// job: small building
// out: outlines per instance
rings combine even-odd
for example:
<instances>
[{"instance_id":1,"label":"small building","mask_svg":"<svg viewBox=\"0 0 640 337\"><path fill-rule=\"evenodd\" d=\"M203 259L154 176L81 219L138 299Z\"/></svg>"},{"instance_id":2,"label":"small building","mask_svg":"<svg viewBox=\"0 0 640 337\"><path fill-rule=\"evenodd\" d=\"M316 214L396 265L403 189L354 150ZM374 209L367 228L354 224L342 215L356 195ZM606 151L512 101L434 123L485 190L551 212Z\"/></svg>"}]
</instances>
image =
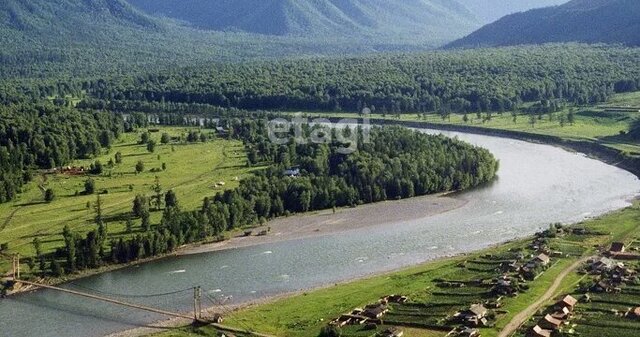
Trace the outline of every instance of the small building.
<instances>
[{"instance_id":1,"label":"small building","mask_svg":"<svg viewBox=\"0 0 640 337\"><path fill-rule=\"evenodd\" d=\"M218 125L215 129L217 134L220 136L224 136L228 135L229 131L223 127L219 126Z\"/></svg>"},{"instance_id":2,"label":"small building","mask_svg":"<svg viewBox=\"0 0 640 337\"><path fill-rule=\"evenodd\" d=\"M630 318L631 318L635 319L640 320L640 307L637 307L633 309L629 311L630 312L626 315Z\"/></svg>"},{"instance_id":3,"label":"small building","mask_svg":"<svg viewBox=\"0 0 640 337\"><path fill-rule=\"evenodd\" d=\"M593 272L599 272L597 273L611 271L615 266L616 265L614 261L613 260L606 257L600 257L600 258L594 261L589 267L590 271Z\"/></svg>"},{"instance_id":4,"label":"small building","mask_svg":"<svg viewBox=\"0 0 640 337\"><path fill-rule=\"evenodd\" d=\"M592 286L590 290L596 293L608 293L612 292L614 288L612 285L605 281L602 280L597 282Z\"/></svg>"},{"instance_id":5,"label":"small building","mask_svg":"<svg viewBox=\"0 0 640 337\"><path fill-rule=\"evenodd\" d=\"M540 326L536 325L536 326L529 330L527 334L527 337L551 337L552 331L543 329Z\"/></svg>"},{"instance_id":6,"label":"small building","mask_svg":"<svg viewBox=\"0 0 640 337\"><path fill-rule=\"evenodd\" d=\"M366 306L362 313L362 315L370 318L377 319L381 318L382 316L388 312L388 306L382 303L376 303L378 304L374 304L368 305Z\"/></svg>"},{"instance_id":7,"label":"small building","mask_svg":"<svg viewBox=\"0 0 640 337\"><path fill-rule=\"evenodd\" d=\"M301 172L299 168L290 168L283 171L283 175L289 177L296 177L300 176Z\"/></svg>"},{"instance_id":8,"label":"small building","mask_svg":"<svg viewBox=\"0 0 640 337\"><path fill-rule=\"evenodd\" d=\"M552 316L547 314L547 315L538 322L538 326L546 330L550 330L554 331L559 329L562 325L562 321L553 317Z\"/></svg>"},{"instance_id":9,"label":"small building","mask_svg":"<svg viewBox=\"0 0 640 337\"><path fill-rule=\"evenodd\" d=\"M398 303L400 304L408 302L408 297L400 295L390 295L381 299L382 301L386 301L389 303Z\"/></svg>"},{"instance_id":10,"label":"small building","mask_svg":"<svg viewBox=\"0 0 640 337\"><path fill-rule=\"evenodd\" d=\"M540 254L534 258L534 262L535 262L543 266L547 266L550 262L550 257L547 255L543 253L541 254Z\"/></svg>"},{"instance_id":11,"label":"small building","mask_svg":"<svg viewBox=\"0 0 640 337\"><path fill-rule=\"evenodd\" d=\"M613 242L611 246L609 251L612 253L624 253L626 249L624 243L620 242Z\"/></svg>"},{"instance_id":12,"label":"small building","mask_svg":"<svg viewBox=\"0 0 640 337\"><path fill-rule=\"evenodd\" d=\"M556 307L561 308L565 307L569 309L570 311L574 311L573 310L578 301L573 297L571 295L567 295L561 299L556 305Z\"/></svg>"},{"instance_id":13,"label":"small building","mask_svg":"<svg viewBox=\"0 0 640 337\"><path fill-rule=\"evenodd\" d=\"M554 318L560 320L565 320L571 317L571 312L568 307L564 307L559 309L551 315Z\"/></svg>"},{"instance_id":14,"label":"small building","mask_svg":"<svg viewBox=\"0 0 640 337\"><path fill-rule=\"evenodd\" d=\"M486 317L488 310L481 304L474 304L467 310L456 313L453 318L455 318L466 326L476 327L481 326L486 326L488 322L487 321Z\"/></svg>"}]
</instances>

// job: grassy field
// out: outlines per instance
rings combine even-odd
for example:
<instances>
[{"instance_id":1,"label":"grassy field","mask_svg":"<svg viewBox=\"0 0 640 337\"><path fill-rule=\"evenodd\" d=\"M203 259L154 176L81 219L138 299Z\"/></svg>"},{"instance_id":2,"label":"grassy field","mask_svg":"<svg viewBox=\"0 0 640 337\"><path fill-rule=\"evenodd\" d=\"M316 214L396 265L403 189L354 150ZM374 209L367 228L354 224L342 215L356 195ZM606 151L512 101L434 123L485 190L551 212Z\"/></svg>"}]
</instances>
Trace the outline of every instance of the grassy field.
<instances>
[{"instance_id":1,"label":"grassy field","mask_svg":"<svg viewBox=\"0 0 640 337\"><path fill-rule=\"evenodd\" d=\"M161 133L167 133L174 137L180 137L189 132L188 128L161 128L159 132L151 133L151 138L158 142L154 153L150 153L145 146L138 144L140 133L123 134L106 154L94 159L78 161L71 165L88 167L95 159L100 160L105 166L117 151L122 154L122 163L106 169L100 176L90 176L96 182L96 195L83 195L84 183L89 176L78 176L62 174L40 174L34 177L34 181L27 185L15 201L0 205L0 243L9 243L9 253L17 252L24 256L31 256L35 253L32 243L34 238L39 237L45 254L63 245L61 234L62 229L66 225L79 232L95 229L93 206L99 193L108 192L100 195L109 234L114 237L132 234L125 232L125 220L132 207L132 201L137 194L152 195L152 188L156 175L164 191L171 189L176 192L180 206L186 210L200 208L204 197L213 195L224 188L232 188L238 185L238 180L250 174L250 170L246 165L246 156L241 142L217 139L206 142L189 143L177 141L164 145L160 144ZM54 190L56 197L52 203L45 203L41 187ZM145 168L144 172L136 175L135 166L138 161L143 161ZM0 271L6 271L11 263L6 260L0 260ZM152 212L152 224L160 220L161 212ZM140 220L134 222L134 234L140 230ZM220 182L225 182L224 187L215 185ZM161 170L164 162L166 170Z\"/></svg>"},{"instance_id":2,"label":"grassy field","mask_svg":"<svg viewBox=\"0 0 640 337\"><path fill-rule=\"evenodd\" d=\"M468 122L464 121L462 114L451 114L449 118L443 120L439 114L420 115L416 114L402 114L398 117L390 114L384 115L377 113L371 114L370 118L395 120L420 121L441 124L468 125L489 128L527 132L538 134L557 136L572 139L597 141L611 147L626 151L631 154L640 156L640 142L629 139L627 136L620 134L628 131L630 123L636 118L640 118L640 113L635 112L621 113L612 113L603 111L606 106L629 106L640 107L640 92L614 95L606 105L575 108L575 121L572 125L567 122L562 126L560 122L560 117L569 113L569 107L562 111L550 114L543 114L541 119L536 118L534 126L530 122L529 116L518 112L515 119L511 112L505 112L501 114L493 113L491 119L487 119L485 112L479 117L475 114L467 114ZM304 113L310 117L325 116L347 118L355 118L354 113Z\"/></svg>"},{"instance_id":3,"label":"grassy field","mask_svg":"<svg viewBox=\"0 0 640 337\"><path fill-rule=\"evenodd\" d=\"M473 286L449 290L438 285L443 281L465 281L495 277L496 273L492 264L507 258L515 251L532 252L527 248L532 239L527 239L492 248L470 255L436 261L389 274L377 276L310 292L238 311L226 318L225 324L238 327L249 327L255 331L290 337L315 337L324 325L341 314L373 302L385 295L400 294L409 296L411 302L406 305L394 305L389 313L383 319L396 321L400 320L431 324L441 324L445 318L458 310L465 309L469 304L487 299L486 288ZM595 247L621 240L629 242L629 238L640 236L640 203L632 207L579 224L598 234L582 235L567 234L550 240L550 248L571 247L572 256L552 259L552 265L540 277L528 283L528 289L516 297L506 297L503 301L504 306L496 310L495 327L482 329L482 336L495 336L517 314L541 296L561 271L581 257L593 254ZM179 337L197 335L214 336L213 330L196 329L188 327L154 335L158 337ZM558 290L558 294L572 291L584 276L570 273ZM411 328L404 331L406 336L444 336L446 332L427 329ZM372 336L376 331L363 332L360 327L348 327L343 330L345 337Z\"/></svg>"}]
</instances>

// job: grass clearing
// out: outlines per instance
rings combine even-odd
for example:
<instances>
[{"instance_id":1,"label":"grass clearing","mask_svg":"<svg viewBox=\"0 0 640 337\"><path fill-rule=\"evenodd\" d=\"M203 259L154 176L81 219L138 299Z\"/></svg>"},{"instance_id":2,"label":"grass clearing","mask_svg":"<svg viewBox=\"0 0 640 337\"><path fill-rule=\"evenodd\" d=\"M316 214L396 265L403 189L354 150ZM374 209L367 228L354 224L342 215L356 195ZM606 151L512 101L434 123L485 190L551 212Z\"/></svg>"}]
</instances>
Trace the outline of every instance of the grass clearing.
<instances>
[{"instance_id":1,"label":"grass clearing","mask_svg":"<svg viewBox=\"0 0 640 337\"><path fill-rule=\"evenodd\" d=\"M252 169L246 166L246 156L241 142L221 139L211 140L207 142L160 144L161 133L167 133L176 138L189 132L189 128L165 128L150 135L158 144L153 154L143 145L138 144L140 133L124 133L108 153L94 159L76 161L71 165L88 167L94 160L100 160L106 168L101 176L77 176L62 174L35 175L34 181L25 186L24 191L15 201L0 205L0 243L9 243L9 253L17 252L24 256L33 256L35 252L32 243L34 238L39 237L45 254L63 245L61 233L64 226L68 225L74 230L82 233L95 228L93 207L98 195L82 195L85 180L92 177L96 184L96 193L109 192L100 195L110 237L131 235L125 231L125 220L132 208L132 201L137 194L152 195L151 187L157 175L164 192L172 188L176 193L181 207L186 210L200 208L204 197L213 195L222 190L236 187L241 179L251 174ZM45 203L40 186L53 189L56 197L52 203ZM106 167L117 151L122 153L122 163L110 168ZM151 222L156 224L162 216L162 211L152 211ZM144 162L145 172L135 174L135 166L138 161ZM0 271L6 271L10 265L10 261L0 260ZM140 220L135 220L133 234L140 230ZM224 182L225 186L215 186L220 182ZM164 162L166 170L161 169Z\"/></svg>"}]
</instances>

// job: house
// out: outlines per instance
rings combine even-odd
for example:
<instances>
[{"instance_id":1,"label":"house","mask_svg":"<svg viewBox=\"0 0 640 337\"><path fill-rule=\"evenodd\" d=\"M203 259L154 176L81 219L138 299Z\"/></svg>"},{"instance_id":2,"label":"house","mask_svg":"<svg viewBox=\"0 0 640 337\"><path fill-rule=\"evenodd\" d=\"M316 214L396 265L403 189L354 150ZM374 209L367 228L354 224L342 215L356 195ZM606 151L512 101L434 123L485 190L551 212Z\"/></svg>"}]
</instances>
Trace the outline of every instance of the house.
<instances>
[{"instance_id":1,"label":"house","mask_svg":"<svg viewBox=\"0 0 640 337\"><path fill-rule=\"evenodd\" d=\"M505 295L510 295L514 294L518 292L518 289L514 286L513 282L510 277L506 276L501 276L503 277L498 278L496 283L492 289L492 292L496 294Z\"/></svg>"},{"instance_id":2,"label":"house","mask_svg":"<svg viewBox=\"0 0 640 337\"><path fill-rule=\"evenodd\" d=\"M640 307L636 307L635 309L628 311L630 312L626 315L629 317L635 319L640 319Z\"/></svg>"},{"instance_id":3,"label":"house","mask_svg":"<svg viewBox=\"0 0 640 337\"><path fill-rule=\"evenodd\" d=\"M571 295L567 295L559 301L556 305L556 307L561 308L565 307L569 309L570 311L574 311L573 310L578 301L573 297Z\"/></svg>"},{"instance_id":4,"label":"house","mask_svg":"<svg viewBox=\"0 0 640 337\"><path fill-rule=\"evenodd\" d=\"M289 177L296 177L300 176L300 172L301 173L299 168L290 168L283 171L283 175Z\"/></svg>"},{"instance_id":5,"label":"house","mask_svg":"<svg viewBox=\"0 0 640 337\"><path fill-rule=\"evenodd\" d=\"M400 304L408 302L408 297L400 295L390 295L381 299L384 301L386 301L392 303L398 303Z\"/></svg>"},{"instance_id":6,"label":"house","mask_svg":"<svg viewBox=\"0 0 640 337\"><path fill-rule=\"evenodd\" d=\"M592 286L590 290L597 293L609 293L613 291L613 286L608 283L609 282L603 281L598 281Z\"/></svg>"},{"instance_id":7,"label":"house","mask_svg":"<svg viewBox=\"0 0 640 337\"><path fill-rule=\"evenodd\" d=\"M552 317L559 320L563 320L567 319L571 316L571 312L568 307L563 307L555 312L551 315Z\"/></svg>"},{"instance_id":8,"label":"house","mask_svg":"<svg viewBox=\"0 0 640 337\"><path fill-rule=\"evenodd\" d=\"M547 314L547 315L538 322L538 326L543 329L547 330L551 330L553 331L557 330L561 327L562 323L562 321L553 317L552 316Z\"/></svg>"},{"instance_id":9,"label":"house","mask_svg":"<svg viewBox=\"0 0 640 337\"><path fill-rule=\"evenodd\" d=\"M224 136L228 135L228 130L220 126L217 126L215 129L217 134L220 136Z\"/></svg>"},{"instance_id":10,"label":"house","mask_svg":"<svg viewBox=\"0 0 640 337\"><path fill-rule=\"evenodd\" d=\"M626 249L624 243L620 242L613 242L609 251L609 252L614 253L624 253Z\"/></svg>"},{"instance_id":11,"label":"house","mask_svg":"<svg viewBox=\"0 0 640 337\"><path fill-rule=\"evenodd\" d=\"M388 306L382 303L378 303L376 304L371 304L366 306L362 313L362 315L370 318L376 319L380 318L389 311Z\"/></svg>"},{"instance_id":12,"label":"house","mask_svg":"<svg viewBox=\"0 0 640 337\"><path fill-rule=\"evenodd\" d=\"M543 266L547 266L550 262L550 257L547 255L543 253L541 254L539 254L533 261Z\"/></svg>"},{"instance_id":13,"label":"house","mask_svg":"<svg viewBox=\"0 0 640 337\"><path fill-rule=\"evenodd\" d=\"M593 262L589 267L590 271L599 273L612 270L616 264L615 263L614 261L606 257L601 257Z\"/></svg>"},{"instance_id":14,"label":"house","mask_svg":"<svg viewBox=\"0 0 640 337\"><path fill-rule=\"evenodd\" d=\"M487 321L486 317L488 310L481 304L474 304L467 310L456 313L454 316L457 320L461 322L467 326L477 327L478 326L486 326L488 322Z\"/></svg>"},{"instance_id":15,"label":"house","mask_svg":"<svg viewBox=\"0 0 640 337\"><path fill-rule=\"evenodd\" d=\"M527 334L527 337L550 337L552 333L552 331L543 329L540 326L536 325L536 326L529 330Z\"/></svg>"}]
</instances>

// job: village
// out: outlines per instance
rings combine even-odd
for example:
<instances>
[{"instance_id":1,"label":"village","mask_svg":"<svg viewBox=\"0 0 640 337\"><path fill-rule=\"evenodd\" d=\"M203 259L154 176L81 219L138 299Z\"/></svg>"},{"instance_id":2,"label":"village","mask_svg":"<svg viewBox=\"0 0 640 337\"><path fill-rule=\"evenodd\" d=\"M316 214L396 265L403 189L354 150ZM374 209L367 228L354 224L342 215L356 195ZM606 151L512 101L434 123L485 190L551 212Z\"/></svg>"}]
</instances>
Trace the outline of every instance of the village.
<instances>
[{"instance_id":1,"label":"village","mask_svg":"<svg viewBox=\"0 0 640 337\"><path fill-rule=\"evenodd\" d=\"M637 272L640 262L639 247L636 243L633 248L634 252L628 252L625 244L621 242L613 242L609 248L605 250L601 249L598 255L590 258L582 265L578 272L583 278L576 290L572 293L563 295L552 305L543 309L534 316L531 321L520 329L519 335L529 337L546 337L570 335L591 336L605 336L597 327L610 330L609 336L617 335L613 332L617 328L629 330L640 328L640 304L637 287L640 283ZM616 322L611 328L607 328L605 323Z\"/></svg>"},{"instance_id":2,"label":"village","mask_svg":"<svg viewBox=\"0 0 640 337\"><path fill-rule=\"evenodd\" d=\"M507 313L501 309L508 298L515 298L528 290L529 284L539 277L558 259L565 258L566 254L559 250L551 244L551 239L564 229L560 226L552 226L552 229L538 233L532 240L502 252L471 257L457 264L450 278L433 279L434 288L424 290L430 299L426 302L419 301L409 294L385 296L375 303L370 303L362 308L355 308L330 322L330 325L339 328L345 336L355 335L360 336L363 331L371 331L367 336L392 337L405 336L404 329L424 329L432 331L441 331L443 336L452 337L481 337L483 328L493 327L497 318ZM575 305L570 297L566 297L567 305L559 310L562 314L555 315L553 319L564 319L569 315ZM570 254L582 254L581 250Z\"/></svg>"},{"instance_id":3,"label":"village","mask_svg":"<svg viewBox=\"0 0 640 337\"><path fill-rule=\"evenodd\" d=\"M479 337L489 330L495 331L496 322L509 314L509 303L535 286L537 280L555 265L575 261L582 263L571 274L580 279L579 285L570 287L569 292L560 293L552 297L527 321L517 330L514 337L550 337L571 335L607 337L616 335L602 332L610 328L593 328L610 324L619 329L640 328L640 280L636 271L640 269L640 240L629 243L615 242L602 246L590 247L588 242L601 242L609 234L578 226L566 226L555 224L526 241L514 243L508 248L485 254L472 256L459 260L447 277L431 279L432 286L420 293L395 294L382 297L377 301L351 310L335 318L328 324L339 330L342 336L410 337L416 335L415 331L427 331L431 334L452 337Z\"/></svg>"}]
</instances>

